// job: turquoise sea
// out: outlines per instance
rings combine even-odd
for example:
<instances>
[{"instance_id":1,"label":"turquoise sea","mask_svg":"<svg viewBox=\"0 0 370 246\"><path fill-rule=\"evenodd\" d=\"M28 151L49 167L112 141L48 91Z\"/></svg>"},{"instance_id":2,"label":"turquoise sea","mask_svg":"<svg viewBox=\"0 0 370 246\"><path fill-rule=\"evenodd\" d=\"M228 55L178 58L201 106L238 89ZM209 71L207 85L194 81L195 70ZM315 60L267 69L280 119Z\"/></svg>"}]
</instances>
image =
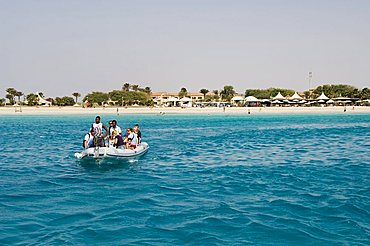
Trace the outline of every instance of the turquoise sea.
<instances>
[{"instance_id":1,"label":"turquoise sea","mask_svg":"<svg viewBox=\"0 0 370 246\"><path fill-rule=\"evenodd\" d=\"M0 116L0 245L276 245L370 245L370 114L345 114L333 115L146 115L101 115L104 123L116 118L123 128L139 122L144 140L150 144L150 151L139 160L125 161L113 159L100 161L75 159L74 153L81 150L82 139L96 116Z\"/></svg>"}]
</instances>

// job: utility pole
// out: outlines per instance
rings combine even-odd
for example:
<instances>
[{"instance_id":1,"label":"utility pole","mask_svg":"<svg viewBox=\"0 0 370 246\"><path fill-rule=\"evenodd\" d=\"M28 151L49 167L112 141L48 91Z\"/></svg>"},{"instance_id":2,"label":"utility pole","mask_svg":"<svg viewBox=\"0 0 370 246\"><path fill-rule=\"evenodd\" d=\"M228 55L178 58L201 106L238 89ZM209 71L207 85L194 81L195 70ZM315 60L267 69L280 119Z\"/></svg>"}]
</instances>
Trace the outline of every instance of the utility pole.
<instances>
[{"instance_id":1,"label":"utility pole","mask_svg":"<svg viewBox=\"0 0 370 246\"><path fill-rule=\"evenodd\" d=\"M311 84L312 76L312 72L309 72L309 77L308 81L309 85L308 84L309 88L308 86L309 91L308 89L310 97L311 95Z\"/></svg>"}]
</instances>

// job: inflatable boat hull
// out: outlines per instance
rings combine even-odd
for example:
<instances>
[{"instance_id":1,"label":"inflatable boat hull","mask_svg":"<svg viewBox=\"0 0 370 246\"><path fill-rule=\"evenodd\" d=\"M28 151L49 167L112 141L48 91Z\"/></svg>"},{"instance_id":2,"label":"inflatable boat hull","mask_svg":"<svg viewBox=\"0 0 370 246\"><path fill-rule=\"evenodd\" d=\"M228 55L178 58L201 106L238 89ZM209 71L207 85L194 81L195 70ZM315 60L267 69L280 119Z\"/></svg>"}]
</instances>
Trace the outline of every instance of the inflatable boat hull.
<instances>
[{"instance_id":1,"label":"inflatable boat hull","mask_svg":"<svg viewBox=\"0 0 370 246\"><path fill-rule=\"evenodd\" d=\"M81 159L87 157L99 158L112 157L125 158L129 158L138 157L145 154L148 150L149 149L149 145L147 143L143 142L133 150L129 149L118 149L114 147L110 146L111 147L94 147L86 149L83 151L79 153L75 153L75 157L79 159Z\"/></svg>"}]
</instances>

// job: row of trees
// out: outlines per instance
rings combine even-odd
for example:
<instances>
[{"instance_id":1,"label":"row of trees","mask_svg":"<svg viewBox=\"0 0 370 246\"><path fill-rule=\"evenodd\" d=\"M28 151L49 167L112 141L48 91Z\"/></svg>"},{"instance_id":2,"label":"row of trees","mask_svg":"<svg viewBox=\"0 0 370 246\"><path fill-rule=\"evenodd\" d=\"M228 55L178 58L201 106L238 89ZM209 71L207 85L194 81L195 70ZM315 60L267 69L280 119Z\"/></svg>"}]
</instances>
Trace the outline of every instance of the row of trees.
<instances>
[{"instance_id":1,"label":"row of trees","mask_svg":"<svg viewBox=\"0 0 370 246\"><path fill-rule=\"evenodd\" d=\"M83 99L84 102L88 102L92 105L95 104L102 105L111 101L122 106L135 104L142 105L153 105L153 101L151 97L151 88L147 87L143 88L138 85L132 85L128 83L124 83L121 90L114 90L108 93L102 92L92 92L87 94ZM338 84L340 85L325 85L319 86L313 90L304 92L306 98L317 98L323 91L329 98L344 97L366 99L370 99L370 89L366 88L360 89L350 85ZM205 101L212 101L217 100L230 101L232 97L237 94L233 86L228 85L219 90L213 90L210 94L210 90L203 88L199 92L203 94ZM245 92L245 96L254 96L258 98L270 98L276 96L279 92L284 96L292 96L295 91L290 89L278 88L270 88L266 89L247 89ZM78 92L74 92L71 96L57 97L54 99L50 99L53 105L66 106L71 106L77 103L78 99L82 95ZM10 104L14 104L17 96L18 103L22 103L19 97L24 96L24 93L13 88L8 88L6 96ZM40 92L36 94L32 93L25 96L28 105L33 106L39 103L40 97L43 98L43 93ZM185 97L189 94L186 88L182 87L177 95L180 97ZM4 105L6 101L2 98L0 98L0 105Z\"/></svg>"},{"instance_id":2,"label":"row of trees","mask_svg":"<svg viewBox=\"0 0 370 246\"><path fill-rule=\"evenodd\" d=\"M266 89L247 89L245 92L245 97L249 96L253 96L257 98L270 98L276 96L279 92L284 96L292 96L295 92L295 91L290 89L276 88L270 88Z\"/></svg>"},{"instance_id":3,"label":"row of trees","mask_svg":"<svg viewBox=\"0 0 370 246\"><path fill-rule=\"evenodd\" d=\"M204 95L204 97L205 101L220 100L220 99L223 100L230 101L233 96L237 94L233 86L229 85L227 85L221 90L213 90L211 94L207 94L210 92L209 90L204 88L199 91L200 93ZM178 94L178 95L180 98L188 96L188 92L186 88L182 87L184 88L181 88Z\"/></svg>"},{"instance_id":4,"label":"row of trees","mask_svg":"<svg viewBox=\"0 0 370 246\"><path fill-rule=\"evenodd\" d=\"M27 105L32 106L38 105L40 100L40 97L44 99L44 95L42 92L34 93L30 93L26 95L25 96L23 92L17 90L14 88L7 88L6 91L7 92L6 97L11 105L13 105L17 102L20 105L24 104L26 99ZM49 99L52 103L54 105L65 106L69 106L73 105L78 102L77 101L81 94L77 92L71 94L75 97L75 101L72 97L67 96L61 97L57 97L54 99ZM0 106L4 106L6 102L5 98L0 98ZM22 102L21 100L21 96L24 96L24 100ZM16 102L16 96L18 100Z\"/></svg>"},{"instance_id":5,"label":"row of trees","mask_svg":"<svg viewBox=\"0 0 370 246\"><path fill-rule=\"evenodd\" d=\"M361 89L361 90L353 86L349 85L340 84L338 85L325 85L319 86L312 91L312 95L314 98L318 96L323 92L330 98L345 97L353 98L366 99L370 99L370 89L366 88Z\"/></svg>"},{"instance_id":6,"label":"row of trees","mask_svg":"<svg viewBox=\"0 0 370 246\"><path fill-rule=\"evenodd\" d=\"M20 102L20 97L24 95L24 93L20 91L18 91L14 88L7 88L6 91L7 92L6 97L12 105L15 104L16 100L15 102L15 97L18 97L18 102Z\"/></svg>"},{"instance_id":7,"label":"row of trees","mask_svg":"<svg viewBox=\"0 0 370 246\"><path fill-rule=\"evenodd\" d=\"M138 92L144 92L148 94L151 94L151 89L152 88L148 87L143 88L136 84L132 84L131 86L131 84L126 82L126 83L123 84L122 89L122 90L127 92L131 91Z\"/></svg>"},{"instance_id":8,"label":"row of trees","mask_svg":"<svg viewBox=\"0 0 370 246\"><path fill-rule=\"evenodd\" d=\"M309 99L316 98L323 93L330 98L346 97L351 98L366 99L370 99L370 91L368 88L364 88L361 90L355 87L350 85L339 84L337 85L325 85L319 86L313 90L304 92L305 98ZM276 96L280 92L284 96L292 96L295 92L294 90L279 88L271 88L267 89L249 89L245 91L245 96L254 96L258 98L270 98Z\"/></svg>"},{"instance_id":9,"label":"row of trees","mask_svg":"<svg viewBox=\"0 0 370 246\"><path fill-rule=\"evenodd\" d=\"M151 97L148 93L140 91L132 91L118 90L114 90L112 91L107 93L101 92L92 92L86 95L83 99L83 101L91 103L91 104L95 104L102 105L109 102L110 100L116 104L124 106L136 104L149 106L153 104L153 101Z\"/></svg>"}]
</instances>

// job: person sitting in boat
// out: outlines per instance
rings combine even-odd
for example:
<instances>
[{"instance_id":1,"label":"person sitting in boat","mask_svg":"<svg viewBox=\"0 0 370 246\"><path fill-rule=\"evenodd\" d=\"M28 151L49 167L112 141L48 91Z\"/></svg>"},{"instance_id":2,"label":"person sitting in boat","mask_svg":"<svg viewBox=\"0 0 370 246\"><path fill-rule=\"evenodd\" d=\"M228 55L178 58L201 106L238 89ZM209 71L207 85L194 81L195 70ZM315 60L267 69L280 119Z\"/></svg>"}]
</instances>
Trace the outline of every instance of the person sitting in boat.
<instances>
[{"instance_id":1,"label":"person sitting in boat","mask_svg":"<svg viewBox=\"0 0 370 246\"><path fill-rule=\"evenodd\" d=\"M113 131L112 135L113 134L114 141L113 145L114 147L122 149L124 145L123 139L122 136L117 133L117 131Z\"/></svg>"},{"instance_id":2,"label":"person sitting in boat","mask_svg":"<svg viewBox=\"0 0 370 246\"><path fill-rule=\"evenodd\" d=\"M110 139L111 139L115 138L113 136L113 131L115 131L120 135L122 136L122 131L120 127L118 126L117 125L117 121L115 120L113 120L108 123L110 123L109 132Z\"/></svg>"},{"instance_id":3,"label":"person sitting in boat","mask_svg":"<svg viewBox=\"0 0 370 246\"><path fill-rule=\"evenodd\" d=\"M91 129L93 130L94 134L94 142L95 146L102 147L106 146L105 145L105 143L104 139L107 135L108 131L108 129L104 124L99 121L101 120L100 116L96 116L95 121L96 122L92 124ZM103 128L105 131L105 135L103 135Z\"/></svg>"},{"instance_id":4,"label":"person sitting in boat","mask_svg":"<svg viewBox=\"0 0 370 246\"><path fill-rule=\"evenodd\" d=\"M128 128L127 131L129 133L128 137L128 141L126 145L126 148L130 149L134 149L136 148L138 144L138 140L137 135L132 128Z\"/></svg>"},{"instance_id":5,"label":"person sitting in boat","mask_svg":"<svg viewBox=\"0 0 370 246\"><path fill-rule=\"evenodd\" d=\"M139 126L140 125L136 124L134 126L134 132L137 136L137 141L138 139L137 143L140 144L141 142L141 132L139 128Z\"/></svg>"},{"instance_id":6,"label":"person sitting in boat","mask_svg":"<svg viewBox=\"0 0 370 246\"><path fill-rule=\"evenodd\" d=\"M90 130L91 131L87 133L84 138L83 142L83 146L86 150L87 149L91 147L94 147L94 132L91 128Z\"/></svg>"}]
</instances>

